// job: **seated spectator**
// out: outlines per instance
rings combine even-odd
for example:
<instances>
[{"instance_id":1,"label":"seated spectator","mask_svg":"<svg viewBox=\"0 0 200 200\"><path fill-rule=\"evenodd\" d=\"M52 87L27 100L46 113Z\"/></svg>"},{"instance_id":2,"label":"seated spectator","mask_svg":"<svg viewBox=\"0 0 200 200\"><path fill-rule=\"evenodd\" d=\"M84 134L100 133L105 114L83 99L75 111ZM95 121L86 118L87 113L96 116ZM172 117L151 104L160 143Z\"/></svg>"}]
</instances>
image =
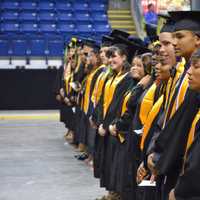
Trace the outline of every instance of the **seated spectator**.
<instances>
[{"instance_id":1,"label":"seated spectator","mask_svg":"<svg viewBox=\"0 0 200 200\"><path fill-rule=\"evenodd\" d=\"M154 4L150 3L149 5L148 3L148 11L144 16L146 24L145 28L146 28L147 35L150 41L152 42L156 40L157 40L157 27L158 17L156 13L154 8Z\"/></svg>"}]
</instances>

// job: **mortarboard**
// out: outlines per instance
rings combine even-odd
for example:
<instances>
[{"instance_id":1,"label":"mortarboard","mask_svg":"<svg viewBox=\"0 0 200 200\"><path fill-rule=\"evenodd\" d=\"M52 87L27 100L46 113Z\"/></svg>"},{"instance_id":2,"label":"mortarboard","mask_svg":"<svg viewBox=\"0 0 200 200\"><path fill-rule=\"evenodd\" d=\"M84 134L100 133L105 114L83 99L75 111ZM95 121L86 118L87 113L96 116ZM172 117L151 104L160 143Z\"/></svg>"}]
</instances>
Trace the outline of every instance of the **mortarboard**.
<instances>
[{"instance_id":1,"label":"mortarboard","mask_svg":"<svg viewBox=\"0 0 200 200\"><path fill-rule=\"evenodd\" d=\"M199 60L200 56L200 47L198 50L194 52L191 58L191 60L194 58L198 58Z\"/></svg>"},{"instance_id":2,"label":"mortarboard","mask_svg":"<svg viewBox=\"0 0 200 200\"><path fill-rule=\"evenodd\" d=\"M100 45L94 40L90 38L88 38L80 37L79 39L81 40L83 47L84 45L90 47L96 52L98 52L100 48Z\"/></svg>"},{"instance_id":3,"label":"mortarboard","mask_svg":"<svg viewBox=\"0 0 200 200\"><path fill-rule=\"evenodd\" d=\"M128 40L139 45L140 46L146 47L145 42L141 39L138 37L132 35L128 37Z\"/></svg>"},{"instance_id":4,"label":"mortarboard","mask_svg":"<svg viewBox=\"0 0 200 200\"><path fill-rule=\"evenodd\" d=\"M160 33L164 32L168 32L170 33L174 32L174 27L175 21L173 20L172 19L169 14L158 14L159 17L163 19L164 19L165 22L163 24L161 28Z\"/></svg>"},{"instance_id":5,"label":"mortarboard","mask_svg":"<svg viewBox=\"0 0 200 200\"><path fill-rule=\"evenodd\" d=\"M101 46L103 47L107 47L108 45L108 47L113 45L114 41L114 38L110 36L104 35L102 37L102 42Z\"/></svg>"},{"instance_id":6,"label":"mortarboard","mask_svg":"<svg viewBox=\"0 0 200 200\"><path fill-rule=\"evenodd\" d=\"M170 16L175 22L174 27L174 31L187 30L191 31L195 33L200 31L200 11L172 11L168 13L170 14Z\"/></svg>"},{"instance_id":7,"label":"mortarboard","mask_svg":"<svg viewBox=\"0 0 200 200\"><path fill-rule=\"evenodd\" d=\"M121 37L128 38L130 34L124 31L118 29L114 29L111 33L110 36L115 38L116 37L120 36Z\"/></svg>"},{"instance_id":8,"label":"mortarboard","mask_svg":"<svg viewBox=\"0 0 200 200\"><path fill-rule=\"evenodd\" d=\"M83 45L89 46L90 47L94 47L92 46L96 43L95 40L94 40L90 38L81 38L81 39L83 43Z\"/></svg>"},{"instance_id":9,"label":"mortarboard","mask_svg":"<svg viewBox=\"0 0 200 200\"><path fill-rule=\"evenodd\" d=\"M116 42L114 45L115 46L126 51L127 53L127 59L129 63L133 60L132 59L135 55L144 53L151 52L150 50L144 47L130 41L126 38L120 37L120 36L115 38Z\"/></svg>"}]
</instances>

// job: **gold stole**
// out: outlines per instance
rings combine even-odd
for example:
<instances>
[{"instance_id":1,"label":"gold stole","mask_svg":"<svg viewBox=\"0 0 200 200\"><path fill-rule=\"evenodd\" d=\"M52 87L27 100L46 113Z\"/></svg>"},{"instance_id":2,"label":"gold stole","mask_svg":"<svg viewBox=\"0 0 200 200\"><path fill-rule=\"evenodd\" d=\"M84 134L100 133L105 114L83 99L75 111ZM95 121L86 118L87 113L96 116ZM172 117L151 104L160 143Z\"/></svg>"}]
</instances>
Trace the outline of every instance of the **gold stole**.
<instances>
[{"instance_id":1,"label":"gold stole","mask_svg":"<svg viewBox=\"0 0 200 200\"><path fill-rule=\"evenodd\" d=\"M91 72L87 77L86 83L86 87L84 95L83 104L83 110L86 114L88 111L90 99L90 94L91 96L90 92L91 84L94 76L99 69L103 67L101 66Z\"/></svg>"},{"instance_id":2,"label":"gold stole","mask_svg":"<svg viewBox=\"0 0 200 200\"><path fill-rule=\"evenodd\" d=\"M145 140L151 127L154 120L158 114L160 110L164 100L164 95L160 96L160 97L153 106L153 107L150 112L146 120L146 123L144 124L142 137L140 145L141 150L143 150L144 146Z\"/></svg>"},{"instance_id":3,"label":"gold stole","mask_svg":"<svg viewBox=\"0 0 200 200\"><path fill-rule=\"evenodd\" d=\"M183 162L182 171L180 175L183 175L184 173L184 169L187 155L188 151L190 148L194 140L195 135L195 131L196 125L200 119L200 110L199 110L194 119L192 123L188 137L186 149L185 151L184 158Z\"/></svg>"},{"instance_id":4,"label":"gold stole","mask_svg":"<svg viewBox=\"0 0 200 200\"><path fill-rule=\"evenodd\" d=\"M81 65L81 60L80 56L78 56L77 61L77 65L75 71L76 74L79 70Z\"/></svg>"},{"instance_id":5,"label":"gold stole","mask_svg":"<svg viewBox=\"0 0 200 200\"><path fill-rule=\"evenodd\" d=\"M188 150L192 144L194 140L195 130L197 122L200 120L200 110L199 110L194 119L189 133L187 145L186 150L186 155Z\"/></svg>"},{"instance_id":6,"label":"gold stole","mask_svg":"<svg viewBox=\"0 0 200 200\"><path fill-rule=\"evenodd\" d=\"M185 98L185 95L189 85L188 84L188 75L186 74L180 88L179 93L178 91L178 96L177 96L175 104L173 106L172 112L170 116L170 119L173 115L183 102Z\"/></svg>"},{"instance_id":7,"label":"gold stole","mask_svg":"<svg viewBox=\"0 0 200 200\"><path fill-rule=\"evenodd\" d=\"M178 65L176 74L173 80L172 78L169 79L167 87L166 92L168 95L166 95L165 110L166 110L164 120L163 126L164 128L167 121L167 116L169 111L170 103L172 99L175 94L177 83L178 83L180 78L184 71L185 60L183 59ZM172 109L169 120L171 118L182 103L184 99L186 91L187 91L188 85L187 75L186 75L179 89L178 96L177 96L172 108Z\"/></svg>"},{"instance_id":8,"label":"gold stole","mask_svg":"<svg viewBox=\"0 0 200 200\"><path fill-rule=\"evenodd\" d=\"M167 94L169 94L166 99L166 102L165 107L167 110L167 105L170 101L171 102L172 97L174 94L176 85L181 75L184 71L184 69L185 61L183 60L182 62L178 63L175 76L174 78L170 77L168 81L168 84L166 90Z\"/></svg>"},{"instance_id":9,"label":"gold stole","mask_svg":"<svg viewBox=\"0 0 200 200\"><path fill-rule=\"evenodd\" d=\"M126 112L127 108L127 103L131 96L131 91L127 93L124 99L122 107L121 116Z\"/></svg>"},{"instance_id":10,"label":"gold stole","mask_svg":"<svg viewBox=\"0 0 200 200\"><path fill-rule=\"evenodd\" d=\"M91 98L92 103L93 101L94 106L96 106L99 100L103 90L103 86L106 80L106 79L110 72L108 68L106 71L101 72L101 73L98 77L95 84L93 92ZM102 67L107 67L104 65L102 65Z\"/></svg>"},{"instance_id":11,"label":"gold stole","mask_svg":"<svg viewBox=\"0 0 200 200\"><path fill-rule=\"evenodd\" d=\"M131 92L128 92L125 97L122 105L121 116L126 112L127 108L127 103L131 96ZM118 137L121 143L122 143L126 140L125 139L123 134L119 132L118 135Z\"/></svg>"},{"instance_id":12,"label":"gold stole","mask_svg":"<svg viewBox=\"0 0 200 200\"><path fill-rule=\"evenodd\" d=\"M153 106L155 93L157 87L155 82L148 90L144 97L143 98L140 106L139 117L142 124L143 125L144 125L147 119L147 117L149 113Z\"/></svg>"},{"instance_id":13,"label":"gold stole","mask_svg":"<svg viewBox=\"0 0 200 200\"><path fill-rule=\"evenodd\" d=\"M119 72L116 77L113 77L108 80L105 87L104 97L103 108L103 116L105 119L106 114L111 103L117 86L126 76L128 73L128 72L124 74L121 74L121 72Z\"/></svg>"},{"instance_id":14,"label":"gold stole","mask_svg":"<svg viewBox=\"0 0 200 200\"><path fill-rule=\"evenodd\" d=\"M74 74L72 73L70 74L68 74L65 78L65 84L66 94L68 95L71 91L72 89L70 85L70 82L74 82L73 81Z\"/></svg>"}]
</instances>

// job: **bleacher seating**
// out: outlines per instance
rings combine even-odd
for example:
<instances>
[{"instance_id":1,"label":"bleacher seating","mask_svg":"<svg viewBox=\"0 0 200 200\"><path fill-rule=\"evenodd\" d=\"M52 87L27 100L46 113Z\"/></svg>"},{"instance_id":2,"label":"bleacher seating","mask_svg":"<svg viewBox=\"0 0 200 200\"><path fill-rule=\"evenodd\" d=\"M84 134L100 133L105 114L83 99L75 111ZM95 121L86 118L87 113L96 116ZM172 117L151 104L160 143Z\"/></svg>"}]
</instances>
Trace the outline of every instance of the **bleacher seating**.
<instances>
[{"instance_id":1,"label":"bleacher seating","mask_svg":"<svg viewBox=\"0 0 200 200\"><path fill-rule=\"evenodd\" d=\"M107 11L107 0L58 0L0 0L0 59L6 57L11 58L11 64L13 57L20 57L26 60L28 64L31 57L44 57L48 60L56 57L61 59L63 56L64 43L65 44L71 36L82 36L96 38L100 38L102 34L108 34L110 31L110 26L108 22Z\"/></svg>"},{"instance_id":2,"label":"bleacher seating","mask_svg":"<svg viewBox=\"0 0 200 200\"><path fill-rule=\"evenodd\" d=\"M9 42L10 44L9 40L3 38L1 39L0 40L0 55L1 57L5 57L9 56L10 46Z\"/></svg>"},{"instance_id":3,"label":"bleacher seating","mask_svg":"<svg viewBox=\"0 0 200 200\"><path fill-rule=\"evenodd\" d=\"M20 12L19 16L19 20L22 22L29 21L37 21L37 12L33 10L22 10L24 11Z\"/></svg>"},{"instance_id":4,"label":"bleacher seating","mask_svg":"<svg viewBox=\"0 0 200 200\"><path fill-rule=\"evenodd\" d=\"M12 47L13 45L12 50L12 55L17 56L17 57L20 56L25 56L27 55L27 51L26 51L28 47L27 40L25 39L13 39L12 42Z\"/></svg>"},{"instance_id":5,"label":"bleacher seating","mask_svg":"<svg viewBox=\"0 0 200 200\"><path fill-rule=\"evenodd\" d=\"M31 1L32 0L28 1L21 1L20 6L21 10L24 11L36 11L37 9L37 2Z\"/></svg>"}]
</instances>

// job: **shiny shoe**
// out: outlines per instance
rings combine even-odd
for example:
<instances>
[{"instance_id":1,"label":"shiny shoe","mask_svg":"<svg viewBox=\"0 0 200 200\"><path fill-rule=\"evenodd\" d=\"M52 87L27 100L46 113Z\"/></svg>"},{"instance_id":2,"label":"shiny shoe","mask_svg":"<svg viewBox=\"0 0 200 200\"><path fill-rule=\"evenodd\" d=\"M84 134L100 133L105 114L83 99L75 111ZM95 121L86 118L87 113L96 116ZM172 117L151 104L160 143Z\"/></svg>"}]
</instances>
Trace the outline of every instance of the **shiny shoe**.
<instances>
[{"instance_id":1,"label":"shiny shoe","mask_svg":"<svg viewBox=\"0 0 200 200\"><path fill-rule=\"evenodd\" d=\"M82 154L78 157L76 158L79 160L83 161L88 158L88 154L84 153Z\"/></svg>"}]
</instances>

